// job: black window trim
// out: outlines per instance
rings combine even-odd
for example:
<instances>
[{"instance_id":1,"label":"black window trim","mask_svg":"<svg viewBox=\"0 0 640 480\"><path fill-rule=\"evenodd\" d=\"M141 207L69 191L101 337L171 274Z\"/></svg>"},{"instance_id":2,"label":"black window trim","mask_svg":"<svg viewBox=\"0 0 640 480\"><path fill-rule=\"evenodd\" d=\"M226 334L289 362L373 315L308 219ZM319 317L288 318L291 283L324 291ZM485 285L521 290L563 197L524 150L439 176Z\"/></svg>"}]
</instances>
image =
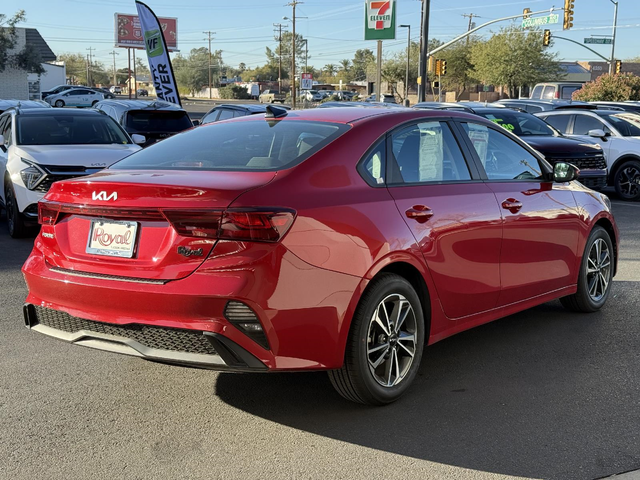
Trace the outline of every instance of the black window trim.
<instances>
[{"instance_id":1,"label":"black window trim","mask_svg":"<svg viewBox=\"0 0 640 480\"><path fill-rule=\"evenodd\" d=\"M357 172L368 185L373 188L387 188L387 176L388 172L387 167L387 154L388 156L387 147L387 134L386 132L377 138L360 159L356 165ZM376 183L371 177L364 164L371 154L383 143L385 144L383 150L383 156L382 160L384 165L384 179L383 183Z\"/></svg>"},{"instance_id":2,"label":"black window trim","mask_svg":"<svg viewBox=\"0 0 640 480\"><path fill-rule=\"evenodd\" d=\"M456 126L464 135L463 140L471 150L471 154L477 168L479 169L482 180L486 183L511 183L515 182L519 183L536 182L544 183L553 181L553 167L531 147L525 142L515 135L508 132L505 129L494 124L493 125L473 119L455 119ZM513 140L537 159L544 170L542 179L489 179L478 155L469 137L462 126L463 123L473 123L486 126L488 128L504 136Z\"/></svg>"}]
</instances>

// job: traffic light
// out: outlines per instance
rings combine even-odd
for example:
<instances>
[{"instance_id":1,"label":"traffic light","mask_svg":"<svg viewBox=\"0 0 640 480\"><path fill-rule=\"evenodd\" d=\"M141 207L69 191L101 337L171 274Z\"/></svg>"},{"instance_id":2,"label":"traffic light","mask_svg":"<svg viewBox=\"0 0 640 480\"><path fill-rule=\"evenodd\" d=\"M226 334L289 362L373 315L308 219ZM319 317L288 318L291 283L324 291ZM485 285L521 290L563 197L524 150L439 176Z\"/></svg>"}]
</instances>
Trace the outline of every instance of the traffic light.
<instances>
[{"instance_id":1,"label":"traffic light","mask_svg":"<svg viewBox=\"0 0 640 480\"><path fill-rule=\"evenodd\" d=\"M565 0L564 7L564 15L563 30L569 30L573 25L574 3L574 0Z\"/></svg>"},{"instance_id":2,"label":"traffic light","mask_svg":"<svg viewBox=\"0 0 640 480\"><path fill-rule=\"evenodd\" d=\"M616 60L615 64L615 68L614 70L616 74L622 73L621 72L622 64L621 60Z\"/></svg>"},{"instance_id":3,"label":"traffic light","mask_svg":"<svg viewBox=\"0 0 640 480\"><path fill-rule=\"evenodd\" d=\"M446 73L447 61L445 60L440 60L440 75L444 76Z\"/></svg>"},{"instance_id":4,"label":"traffic light","mask_svg":"<svg viewBox=\"0 0 640 480\"><path fill-rule=\"evenodd\" d=\"M523 19L527 19L531 17L532 10L529 8L525 8L523 11Z\"/></svg>"},{"instance_id":5,"label":"traffic light","mask_svg":"<svg viewBox=\"0 0 640 480\"><path fill-rule=\"evenodd\" d=\"M441 75L441 60L437 59L436 61L435 59L435 75L437 76Z\"/></svg>"},{"instance_id":6,"label":"traffic light","mask_svg":"<svg viewBox=\"0 0 640 480\"><path fill-rule=\"evenodd\" d=\"M545 29L543 35L543 45L544 47L548 47L550 45L551 37L551 32L549 29Z\"/></svg>"}]
</instances>

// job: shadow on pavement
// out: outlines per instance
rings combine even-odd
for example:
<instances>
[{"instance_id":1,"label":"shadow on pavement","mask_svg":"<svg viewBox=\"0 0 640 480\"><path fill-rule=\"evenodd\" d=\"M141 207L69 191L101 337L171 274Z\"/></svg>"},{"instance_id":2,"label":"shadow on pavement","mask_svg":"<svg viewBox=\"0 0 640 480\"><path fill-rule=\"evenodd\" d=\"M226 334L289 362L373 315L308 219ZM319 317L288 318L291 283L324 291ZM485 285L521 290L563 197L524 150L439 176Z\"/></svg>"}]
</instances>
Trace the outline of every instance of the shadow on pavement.
<instances>
[{"instance_id":1,"label":"shadow on pavement","mask_svg":"<svg viewBox=\"0 0 640 480\"><path fill-rule=\"evenodd\" d=\"M334 393L325 373L220 375L216 392L223 401L242 410L283 425L354 444L416 458L481 471L538 478L579 479L596 478L640 467L640 356L638 346L637 282L616 282L609 304L603 311L587 316L567 312L556 301L458 335L426 349L419 375L406 396L388 407L374 408L349 403Z\"/></svg>"}]
</instances>

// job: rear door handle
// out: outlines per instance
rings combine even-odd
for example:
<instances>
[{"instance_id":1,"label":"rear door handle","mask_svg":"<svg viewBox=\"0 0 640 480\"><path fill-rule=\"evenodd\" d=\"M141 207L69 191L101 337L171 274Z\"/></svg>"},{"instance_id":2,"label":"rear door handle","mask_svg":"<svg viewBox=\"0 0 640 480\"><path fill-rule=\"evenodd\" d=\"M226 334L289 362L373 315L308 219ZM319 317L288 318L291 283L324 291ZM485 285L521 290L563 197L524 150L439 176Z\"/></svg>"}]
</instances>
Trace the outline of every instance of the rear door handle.
<instances>
[{"instance_id":1,"label":"rear door handle","mask_svg":"<svg viewBox=\"0 0 640 480\"><path fill-rule=\"evenodd\" d=\"M414 219L418 221L419 223L423 223L430 219L435 213L428 207L424 205L414 205L413 207L408 209L405 213L408 218Z\"/></svg>"},{"instance_id":2,"label":"rear door handle","mask_svg":"<svg viewBox=\"0 0 640 480\"><path fill-rule=\"evenodd\" d=\"M502 208L508 210L512 213L517 213L522 207L523 206L521 202L513 198L508 198L502 202Z\"/></svg>"}]
</instances>

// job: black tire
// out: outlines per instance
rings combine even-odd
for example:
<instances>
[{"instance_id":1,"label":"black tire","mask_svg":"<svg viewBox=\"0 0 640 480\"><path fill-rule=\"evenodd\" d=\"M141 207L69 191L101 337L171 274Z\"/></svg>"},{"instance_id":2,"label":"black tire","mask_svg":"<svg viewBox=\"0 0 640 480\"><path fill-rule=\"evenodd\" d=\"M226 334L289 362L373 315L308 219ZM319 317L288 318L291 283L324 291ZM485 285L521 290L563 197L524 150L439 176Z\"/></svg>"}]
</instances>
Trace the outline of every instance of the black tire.
<instances>
[{"instance_id":1,"label":"black tire","mask_svg":"<svg viewBox=\"0 0 640 480\"><path fill-rule=\"evenodd\" d=\"M617 170L614 177L614 184L616 192L622 199L629 201L636 201L640 200L640 160L630 160L621 165Z\"/></svg>"},{"instance_id":2,"label":"black tire","mask_svg":"<svg viewBox=\"0 0 640 480\"><path fill-rule=\"evenodd\" d=\"M328 372L331 383L340 395L351 401L371 405L384 405L394 402L409 388L417 373L424 348L425 326L423 310L418 296L409 282L399 275L389 273L381 275L373 280L363 295L357 308L352 322L346 347L344 365L339 369ZM412 309L413 317L408 313L404 322L397 322L411 333L409 327L413 326L414 343L413 348L413 357L405 356L401 358L397 355L405 354L399 347L397 337L394 344L391 336L386 339L372 338L373 328L379 328L372 319L382 303L392 297L402 298L408 301ZM396 375L395 381L400 378L397 384L390 386L383 386L370 367L370 355L378 355L367 351L370 343L377 339L381 344L373 349L383 348L385 356L391 350L390 359L389 378L391 378L391 369L396 365L396 373L400 373L398 364L407 361L403 366L406 370L402 377ZM384 367L385 361L379 366ZM394 353L395 348L399 353Z\"/></svg>"},{"instance_id":3,"label":"black tire","mask_svg":"<svg viewBox=\"0 0 640 480\"><path fill-rule=\"evenodd\" d=\"M56 108L61 108L65 106L65 102L62 100L56 100L54 104Z\"/></svg>"},{"instance_id":4,"label":"black tire","mask_svg":"<svg viewBox=\"0 0 640 480\"><path fill-rule=\"evenodd\" d=\"M7 223L9 234L12 238L23 238L27 236L29 232L28 226L26 226L23 218L19 211L15 197L15 193L13 187L10 182L5 182L5 205L6 209Z\"/></svg>"},{"instance_id":5,"label":"black tire","mask_svg":"<svg viewBox=\"0 0 640 480\"><path fill-rule=\"evenodd\" d=\"M612 284L615 255L611 238L605 229L597 225L592 231L587 241L581 264L576 293L572 295L561 298L560 300L563 306L569 310L577 312L590 313L600 310L604 305L610 293ZM594 270L593 258L598 256L591 256L592 250L597 242L603 242L607 246L609 265L607 269L600 269L595 273L589 273L589 270ZM597 289L601 287L604 283L597 277L602 273L602 278L606 280L606 285L602 296L593 296L590 292L593 285ZM598 285L594 285L594 279L598 282Z\"/></svg>"},{"instance_id":6,"label":"black tire","mask_svg":"<svg viewBox=\"0 0 640 480\"><path fill-rule=\"evenodd\" d=\"M94 100L91 105L93 108L98 102L98 100Z\"/></svg>"}]
</instances>

